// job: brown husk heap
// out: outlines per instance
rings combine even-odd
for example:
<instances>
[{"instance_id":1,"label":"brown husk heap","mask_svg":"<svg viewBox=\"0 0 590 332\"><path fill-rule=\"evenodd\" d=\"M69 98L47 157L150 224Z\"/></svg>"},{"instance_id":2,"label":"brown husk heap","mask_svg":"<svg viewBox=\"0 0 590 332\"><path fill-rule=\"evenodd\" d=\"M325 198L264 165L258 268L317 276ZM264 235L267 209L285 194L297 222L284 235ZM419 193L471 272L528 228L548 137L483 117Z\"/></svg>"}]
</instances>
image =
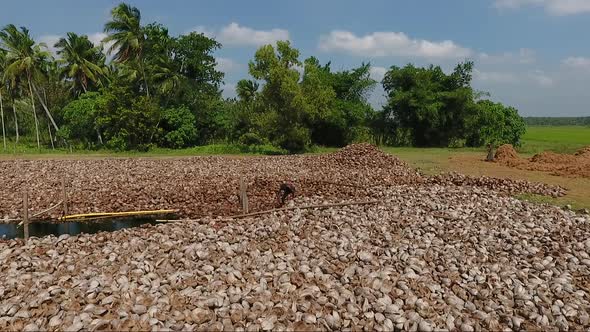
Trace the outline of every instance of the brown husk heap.
<instances>
[{"instance_id":1,"label":"brown husk heap","mask_svg":"<svg viewBox=\"0 0 590 332\"><path fill-rule=\"evenodd\" d=\"M548 172L554 175L573 177L590 177L590 145L579 150L573 155L567 154L563 154L547 151L537 154L529 159L520 158L512 146L513 145L501 145L496 152L496 162L515 168L527 170Z\"/></svg>"},{"instance_id":2,"label":"brown husk heap","mask_svg":"<svg viewBox=\"0 0 590 332\"><path fill-rule=\"evenodd\" d=\"M177 209L181 217L221 216L241 213L238 198L239 178L244 177L247 182L250 211L260 211L276 207L275 195L282 182L292 182L297 189L297 196L311 197L318 196L328 199L353 199L364 200L373 198L376 188L405 185L420 187L436 184L467 186L478 186L504 193L526 192L557 196L565 194L565 190L561 187L502 179L469 177L455 174L450 174L433 177L423 176L405 162L369 144L353 144L333 153L317 155L278 156L266 157L236 157L220 156L173 158L115 158L68 160L12 160L0 161L0 219L22 217L22 190L28 188L30 209L32 213L43 210L61 200L61 182L64 177L68 185L69 203L69 213L113 212L164 209ZM56 217L62 213L58 208L51 216Z\"/></svg>"}]
</instances>

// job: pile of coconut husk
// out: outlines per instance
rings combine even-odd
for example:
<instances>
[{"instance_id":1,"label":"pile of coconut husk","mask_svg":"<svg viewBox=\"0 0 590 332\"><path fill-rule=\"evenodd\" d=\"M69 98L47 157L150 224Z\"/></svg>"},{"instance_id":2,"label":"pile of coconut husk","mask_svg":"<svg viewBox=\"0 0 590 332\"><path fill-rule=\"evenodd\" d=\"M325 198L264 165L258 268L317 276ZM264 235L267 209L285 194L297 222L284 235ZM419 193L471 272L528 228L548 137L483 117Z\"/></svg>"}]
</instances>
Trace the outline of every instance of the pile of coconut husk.
<instances>
[{"instance_id":1,"label":"pile of coconut husk","mask_svg":"<svg viewBox=\"0 0 590 332\"><path fill-rule=\"evenodd\" d=\"M495 156L496 162L515 168L527 170L548 172L554 175L573 177L590 177L590 146L585 147L572 154L565 154L548 151L539 153L528 159L519 157L517 153L511 145L503 145L498 148Z\"/></svg>"},{"instance_id":2,"label":"pile of coconut husk","mask_svg":"<svg viewBox=\"0 0 590 332\"><path fill-rule=\"evenodd\" d=\"M246 183L250 211L261 211L277 207L277 192L281 184L287 182L292 183L296 189L296 196L310 197L318 195L330 199L371 198L371 188L396 186L410 184L427 186L434 182L443 184L479 186L511 194L514 190L554 195L557 191L554 187L537 184L513 183L508 180L487 179L483 180L457 180L457 176L429 178L421 174L397 157L386 153L369 144L353 144L333 153L318 155L279 156L261 157L230 157L226 156L171 158L116 158L69 160L14 160L0 161L0 169L3 175L0 180L0 219L22 217L22 192L27 188L31 214L51 207L62 199L61 181L65 180L67 188L69 214L104 212L116 212L175 209L181 217L223 216L241 213L243 208L238 199L240 177ZM56 218L63 213L59 208L47 215Z\"/></svg>"}]
</instances>

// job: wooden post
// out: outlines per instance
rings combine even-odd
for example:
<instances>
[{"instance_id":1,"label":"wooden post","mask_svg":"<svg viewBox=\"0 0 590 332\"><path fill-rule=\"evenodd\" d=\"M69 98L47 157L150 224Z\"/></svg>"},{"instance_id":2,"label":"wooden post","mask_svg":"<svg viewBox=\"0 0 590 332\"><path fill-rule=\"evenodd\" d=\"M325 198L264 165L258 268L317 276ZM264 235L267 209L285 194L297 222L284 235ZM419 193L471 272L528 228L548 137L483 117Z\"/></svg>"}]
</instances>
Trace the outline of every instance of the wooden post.
<instances>
[{"instance_id":1,"label":"wooden post","mask_svg":"<svg viewBox=\"0 0 590 332\"><path fill-rule=\"evenodd\" d=\"M26 189L23 193L23 208L24 216L23 218L24 236L26 242L29 238L29 225L28 204L28 194Z\"/></svg>"},{"instance_id":2,"label":"wooden post","mask_svg":"<svg viewBox=\"0 0 590 332\"><path fill-rule=\"evenodd\" d=\"M240 180L240 200L242 204L242 209L244 214L247 214L249 209L248 208L247 185L246 187L246 185L243 177L241 177Z\"/></svg>"},{"instance_id":3,"label":"wooden post","mask_svg":"<svg viewBox=\"0 0 590 332\"><path fill-rule=\"evenodd\" d=\"M63 210L64 216L67 216L68 214L68 199L65 181L65 178L62 177L61 188L62 186L63 202Z\"/></svg>"}]
</instances>

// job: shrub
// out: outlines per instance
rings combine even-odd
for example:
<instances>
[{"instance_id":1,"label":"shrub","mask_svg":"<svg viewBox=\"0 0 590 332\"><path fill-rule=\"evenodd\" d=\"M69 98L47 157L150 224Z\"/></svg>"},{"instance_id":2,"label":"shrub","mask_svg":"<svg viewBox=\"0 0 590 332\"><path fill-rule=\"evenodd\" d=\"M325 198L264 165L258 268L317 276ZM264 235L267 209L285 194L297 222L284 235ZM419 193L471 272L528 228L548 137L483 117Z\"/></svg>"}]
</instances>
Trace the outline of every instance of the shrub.
<instances>
[{"instance_id":1,"label":"shrub","mask_svg":"<svg viewBox=\"0 0 590 332\"><path fill-rule=\"evenodd\" d=\"M88 147L93 147L99 143L96 108L101 94L94 92L90 92L82 95L65 106L63 110L63 119L64 123L58 132L58 136L71 140L77 141Z\"/></svg>"},{"instance_id":2,"label":"shrub","mask_svg":"<svg viewBox=\"0 0 590 332\"><path fill-rule=\"evenodd\" d=\"M290 153L301 153L306 151L310 144L310 138L309 129L302 127L291 127L284 132L277 141L277 145L283 149L287 150Z\"/></svg>"},{"instance_id":3,"label":"shrub","mask_svg":"<svg viewBox=\"0 0 590 332\"><path fill-rule=\"evenodd\" d=\"M244 146L263 145L268 144L268 140L265 139L261 137L258 134L251 132L242 135L238 140L239 144L246 145Z\"/></svg>"},{"instance_id":4,"label":"shrub","mask_svg":"<svg viewBox=\"0 0 590 332\"><path fill-rule=\"evenodd\" d=\"M194 143L197 137L197 131L195 127L195 118L188 108L184 107L166 109L163 114L162 128L163 132L162 144L167 147L174 148L181 148L186 147Z\"/></svg>"}]
</instances>

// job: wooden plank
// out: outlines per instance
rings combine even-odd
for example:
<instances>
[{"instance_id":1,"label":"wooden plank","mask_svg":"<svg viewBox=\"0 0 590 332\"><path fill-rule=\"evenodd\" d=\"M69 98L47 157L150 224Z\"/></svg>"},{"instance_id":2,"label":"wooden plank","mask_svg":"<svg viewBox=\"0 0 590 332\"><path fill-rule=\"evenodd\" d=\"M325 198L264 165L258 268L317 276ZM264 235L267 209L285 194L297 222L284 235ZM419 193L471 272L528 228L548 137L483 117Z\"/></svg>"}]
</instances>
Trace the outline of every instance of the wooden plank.
<instances>
[{"instance_id":1,"label":"wooden plank","mask_svg":"<svg viewBox=\"0 0 590 332\"><path fill-rule=\"evenodd\" d=\"M248 206L247 187L247 186L243 177L241 177L240 180L240 202L241 200L243 214L248 214L248 210L249 210Z\"/></svg>"},{"instance_id":2,"label":"wooden plank","mask_svg":"<svg viewBox=\"0 0 590 332\"><path fill-rule=\"evenodd\" d=\"M28 200L28 194L26 189L23 193L23 214L24 214L23 218L24 236L26 242L29 238L29 229Z\"/></svg>"},{"instance_id":3,"label":"wooden plank","mask_svg":"<svg viewBox=\"0 0 590 332\"><path fill-rule=\"evenodd\" d=\"M65 182L65 178L62 178L61 187L62 187L62 191L63 199L62 197L63 205L63 210L64 216L67 216L68 214L68 200L66 187Z\"/></svg>"}]
</instances>

